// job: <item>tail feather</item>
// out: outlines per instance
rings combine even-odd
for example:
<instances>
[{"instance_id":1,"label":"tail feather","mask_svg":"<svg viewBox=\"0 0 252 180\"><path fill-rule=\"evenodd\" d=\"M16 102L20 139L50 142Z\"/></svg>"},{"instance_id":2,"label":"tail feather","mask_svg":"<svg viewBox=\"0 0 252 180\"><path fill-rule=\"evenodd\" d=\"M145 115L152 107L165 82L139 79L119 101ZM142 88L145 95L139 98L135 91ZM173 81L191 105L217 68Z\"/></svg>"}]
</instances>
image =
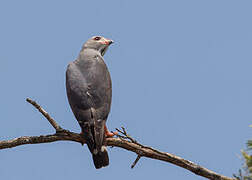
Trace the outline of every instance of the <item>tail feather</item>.
<instances>
[{"instance_id":1,"label":"tail feather","mask_svg":"<svg viewBox=\"0 0 252 180\"><path fill-rule=\"evenodd\" d=\"M83 126L82 130L84 137L88 146L88 148L92 154L94 164L96 169L98 169L106 166L109 165L109 159L107 149L105 145L104 147L104 139L105 137L104 132L104 128L100 128L103 127L105 126L104 125L98 121L98 123L96 124L101 125L99 126L89 125L84 128Z\"/></svg>"},{"instance_id":2,"label":"tail feather","mask_svg":"<svg viewBox=\"0 0 252 180\"><path fill-rule=\"evenodd\" d=\"M98 169L109 165L109 158L107 150L105 146L102 146L101 151L99 151L96 153L92 153L93 161L96 169Z\"/></svg>"},{"instance_id":3,"label":"tail feather","mask_svg":"<svg viewBox=\"0 0 252 180\"><path fill-rule=\"evenodd\" d=\"M94 126L92 127L93 129L93 134L92 134L95 141L95 144L96 148L101 150L102 147L104 143L105 134L104 131L105 121L101 119L96 120L94 122Z\"/></svg>"}]
</instances>

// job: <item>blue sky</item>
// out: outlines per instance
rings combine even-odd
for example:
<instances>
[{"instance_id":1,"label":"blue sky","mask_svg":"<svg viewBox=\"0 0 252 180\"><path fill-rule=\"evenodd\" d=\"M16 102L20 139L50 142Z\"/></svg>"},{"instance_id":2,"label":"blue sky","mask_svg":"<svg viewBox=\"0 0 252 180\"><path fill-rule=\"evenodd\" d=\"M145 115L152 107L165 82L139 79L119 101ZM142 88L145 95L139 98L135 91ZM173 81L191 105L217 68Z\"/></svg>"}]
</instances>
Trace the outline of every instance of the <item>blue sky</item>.
<instances>
[{"instance_id":1,"label":"blue sky","mask_svg":"<svg viewBox=\"0 0 252 180\"><path fill-rule=\"evenodd\" d=\"M199 0L149 1L124 1L120 0L90 1L79 0L71 1L62 1L2 0L0 4L0 61L1 103L0 139L7 139L27 135L37 135L55 133L49 124L25 99L29 97L37 101L65 128L77 132L81 132L68 104L65 89L65 72L67 64L76 58L83 43L93 35L102 35L115 41L105 55L105 59L111 73L113 85L113 97L112 108L107 124L112 131L117 127L125 126L130 134L142 143L167 152L175 154L226 176L232 176L242 165L240 150L245 148L245 143L251 136L252 129L248 127L252 122L252 86L251 81L252 49L251 1L218 0L206 1ZM143 178L147 179L162 178L195 180L203 179L181 168L163 162L142 158L133 170L129 168L137 155L118 148L109 149L110 166L99 171L93 167L91 156L86 147L74 142L57 142L48 144L28 145L0 151L0 179L14 180L19 179L33 179L40 180L49 179L74 180L110 178L131 179Z\"/></svg>"}]
</instances>

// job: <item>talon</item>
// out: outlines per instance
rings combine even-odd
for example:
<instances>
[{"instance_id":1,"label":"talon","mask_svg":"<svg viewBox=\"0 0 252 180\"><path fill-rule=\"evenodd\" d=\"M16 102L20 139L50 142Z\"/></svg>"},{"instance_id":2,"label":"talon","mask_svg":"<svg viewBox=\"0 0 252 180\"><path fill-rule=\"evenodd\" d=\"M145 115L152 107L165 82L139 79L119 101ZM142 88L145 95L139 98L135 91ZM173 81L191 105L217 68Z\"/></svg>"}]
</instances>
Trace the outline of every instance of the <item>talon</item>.
<instances>
[{"instance_id":1,"label":"talon","mask_svg":"<svg viewBox=\"0 0 252 180\"><path fill-rule=\"evenodd\" d=\"M104 128L105 132L105 136L108 137L112 137L119 134L117 133L119 132L110 132L106 126L105 124Z\"/></svg>"}]
</instances>

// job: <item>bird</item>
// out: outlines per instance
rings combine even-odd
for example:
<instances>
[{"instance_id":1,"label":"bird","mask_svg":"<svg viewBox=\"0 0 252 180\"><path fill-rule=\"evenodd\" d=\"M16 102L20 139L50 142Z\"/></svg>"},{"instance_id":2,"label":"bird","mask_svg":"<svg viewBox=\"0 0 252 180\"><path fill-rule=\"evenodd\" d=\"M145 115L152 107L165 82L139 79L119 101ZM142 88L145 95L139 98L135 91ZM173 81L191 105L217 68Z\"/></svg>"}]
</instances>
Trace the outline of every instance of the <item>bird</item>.
<instances>
[{"instance_id":1,"label":"bird","mask_svg":"<svg viewBox=\"0 0 252 180\"><path fill-rule=\"evenodd\" d=\"M112 86L111 77L103 57L108 48L114 41L101 36L93 36L84 43L78 57L73 61L68 64L66 72L66 88L68 100L73 113L81 128L81 133L92 155L94 165L96 170L109 165L109 158L105 142L106 137L113 137L116 133L110 132L106 126L106 122L111 108Z\"/></svg>"}]
</instances>

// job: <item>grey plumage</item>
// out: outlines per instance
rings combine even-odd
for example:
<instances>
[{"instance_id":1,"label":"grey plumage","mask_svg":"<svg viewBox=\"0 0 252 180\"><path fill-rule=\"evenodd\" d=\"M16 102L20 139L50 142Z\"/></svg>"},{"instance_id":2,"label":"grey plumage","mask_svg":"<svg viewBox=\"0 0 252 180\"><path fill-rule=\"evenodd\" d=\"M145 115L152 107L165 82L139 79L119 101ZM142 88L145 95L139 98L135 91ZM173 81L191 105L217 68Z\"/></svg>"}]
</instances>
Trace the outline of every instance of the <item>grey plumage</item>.
<instances>
[{"instance_id":1,"label":"grey plumage","mask_svg":"<svg viewBox=\"0 0 252 180\"><path fill-rule=\"evenodd\" d=\"M66 86L68 99L72 110L82 130L83 135L85 139L89 149L92 154L95 167L100 168L109 165L109 160L106 148L104 145L105 135L104 127L110 110L111 102L112 91L110 74L104 61L103 57L108 47L113 41L100 36L96 36L89 39L83 46L77 59L69 64L67 68L66 75Z\"/></svg>"}]
</instances>

